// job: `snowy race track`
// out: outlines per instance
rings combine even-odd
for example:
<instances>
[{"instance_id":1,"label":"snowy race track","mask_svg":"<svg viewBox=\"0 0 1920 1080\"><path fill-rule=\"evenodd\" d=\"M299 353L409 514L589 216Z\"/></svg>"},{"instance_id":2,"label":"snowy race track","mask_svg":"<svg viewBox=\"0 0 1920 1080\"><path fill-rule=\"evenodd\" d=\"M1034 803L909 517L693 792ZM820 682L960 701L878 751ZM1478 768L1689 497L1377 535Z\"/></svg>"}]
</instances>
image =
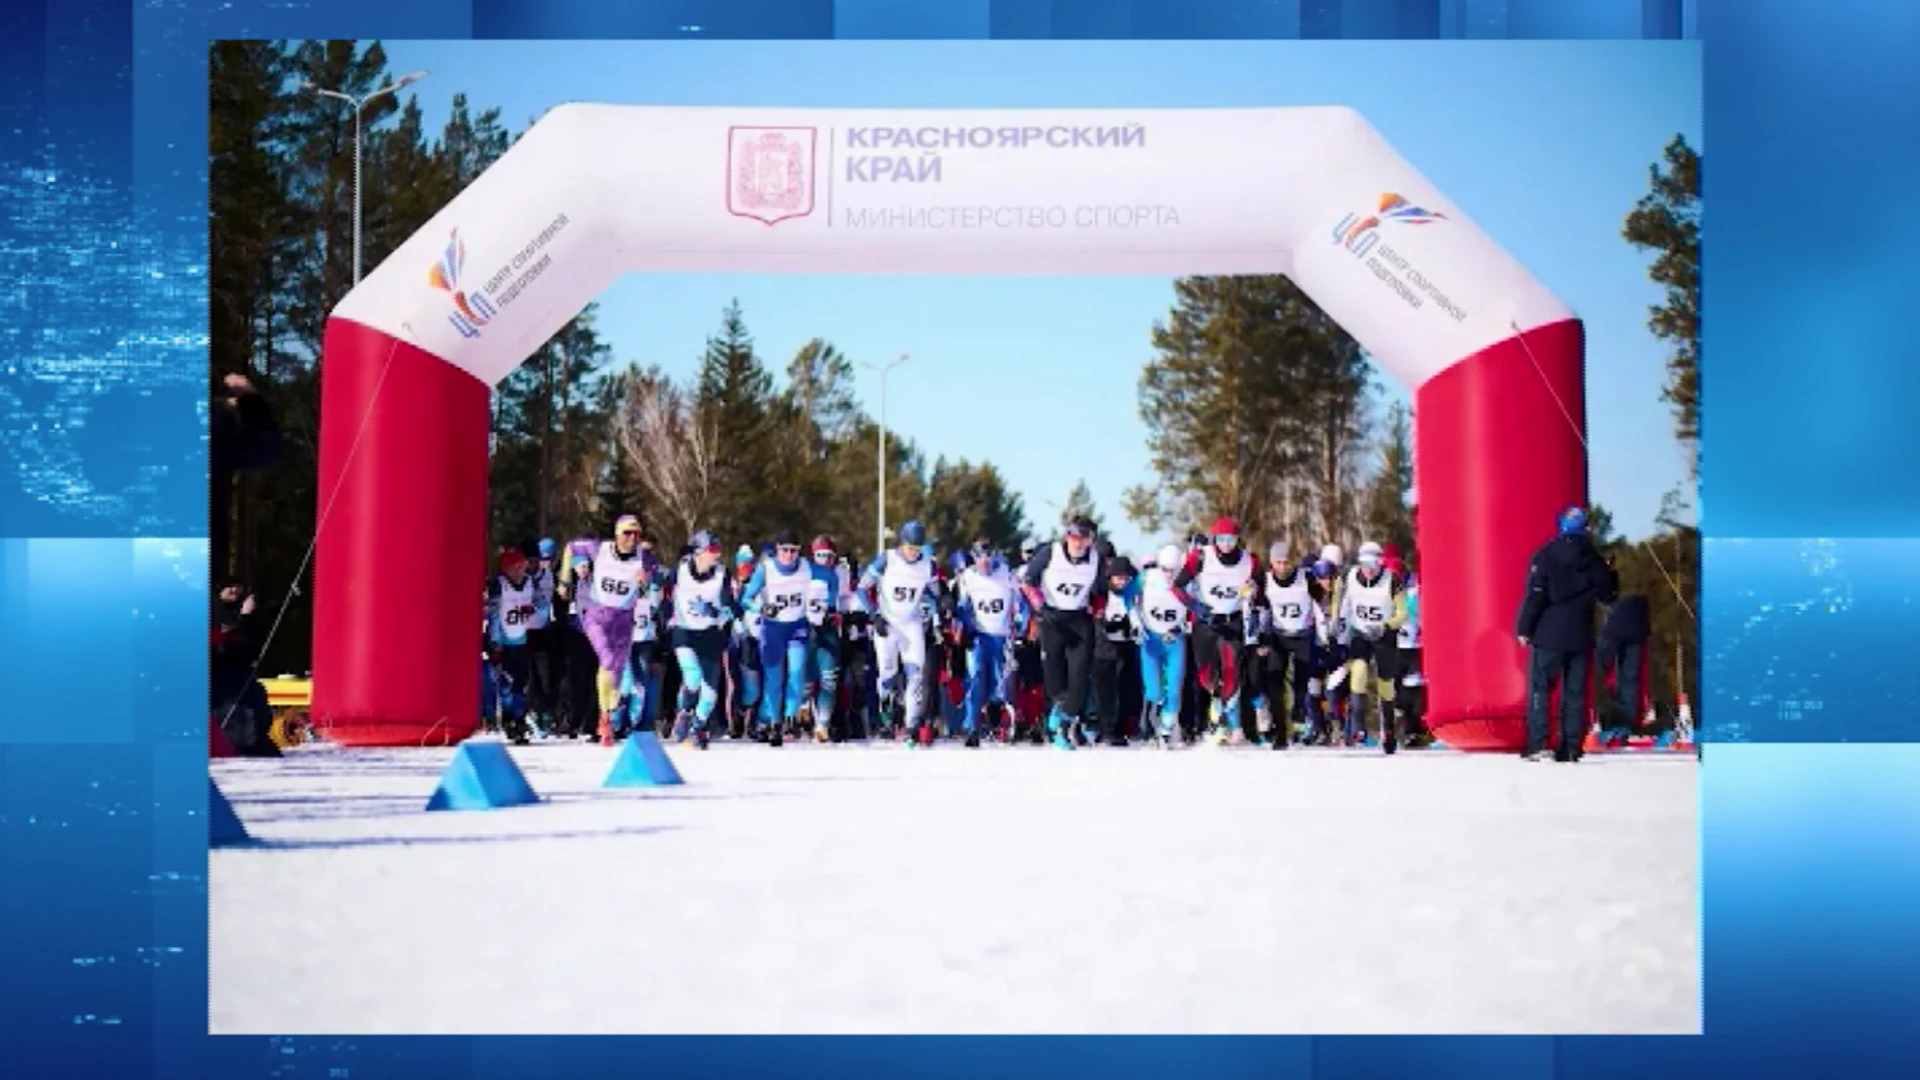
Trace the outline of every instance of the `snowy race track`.
<instances>
[{"instance_id":1,"label":"snowy race track","mask_svg":"<svg viewBox=\"0 0 1920 1080\"><path fill-rule=\"evenodd\" d=\"M1592 757L1574 767L1436 751L1090 750L717 745L705 754L674 747L684 787L603 791L611 750L551 742L512 751L544 803L482 813L423 813L451 750L349 751L318 744L273 760L218 760L212 773L258 842L210 853L210 1026L213 1034L440 1033L1694 1033L1700 1029L1695 760L1691 757Z\"/></svg>"}]
</instances>

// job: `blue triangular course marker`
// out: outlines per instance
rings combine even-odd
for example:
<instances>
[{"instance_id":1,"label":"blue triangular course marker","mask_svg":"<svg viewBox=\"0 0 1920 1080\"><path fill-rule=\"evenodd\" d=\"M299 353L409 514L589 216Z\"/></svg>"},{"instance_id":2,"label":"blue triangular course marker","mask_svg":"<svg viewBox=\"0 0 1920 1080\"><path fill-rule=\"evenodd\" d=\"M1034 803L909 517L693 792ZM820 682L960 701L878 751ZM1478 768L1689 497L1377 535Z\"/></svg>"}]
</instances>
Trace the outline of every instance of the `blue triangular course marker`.
<instances>
[{"instance_id":1,"label":"blue triangular course marker","mask_svg":"<svg viewBox=\"0 0 1920 1080\"><path fill-rule=\"evenodd\" d=\"M486 810L537 803L539 799L502 742L467 742L460 745L441 778L439 785L426 806L426 811L465 810Z\"/></svg>"},{"instance_id":2,"label":"blue triangular course marker","mask_svg":"<svg viewBox=\"0 0 1920 1080\"><path fill-rule=\"evenodd\" d=\"M650 731L641 731L633 734L625 741L603 785L608 788L666 786L682 784L683 780L655 734Z\"/></svg>"},{"instance_id":3,"label":"blue triangular course marker","mask_svg":"<svg viewBox=\"0 0 1920 1080\"><path fill-rule=\"evenodd\" d=\"M210 776L208 801L209 813L209 839L211 847L220 847L249 842L251 838L229 802Z\"/></svg>"}]
</instances>

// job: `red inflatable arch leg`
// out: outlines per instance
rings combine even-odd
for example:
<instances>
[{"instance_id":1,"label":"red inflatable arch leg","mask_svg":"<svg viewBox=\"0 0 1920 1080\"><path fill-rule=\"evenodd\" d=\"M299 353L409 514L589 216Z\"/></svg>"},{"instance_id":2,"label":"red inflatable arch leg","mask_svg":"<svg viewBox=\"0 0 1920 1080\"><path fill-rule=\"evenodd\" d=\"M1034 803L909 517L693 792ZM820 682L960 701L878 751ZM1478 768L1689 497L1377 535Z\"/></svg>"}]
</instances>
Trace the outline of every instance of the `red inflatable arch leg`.
<instances>
[{"instance_id":1,"label":"red inflatable arch leg","mask_svg":"<svg viewBox=\"0 0 1920 1080\"><path fill-rule=\"evenodd\" d=\"M1430 685L1429 720L1441 741L1463 750L1518 751L1524 743L1527 662L1514 630L1529 557L1549 536L1558 511L1585 500L1586 479L1583 329L1578 320L1546 325L1499 343L1452 366L1426 382L1416 391L1416 485L1419 502L1419 546L1425 664L1448 675Z\"/></svg>"},{"instance_id":2,"label":"red inflatable arch leg","mask_svg":"<svg viewBox=\"0 0 1920 1080\"><path fill-rule=\"evenodd\" d=\"M391 746L454 743L475 732L480 718L480 592L486 569L489 387L462 370L386 333L335 316L326 328L321 404L327 435L320 443L318 544L314 572L313 723L326 738L347 745Z\"/></svg>"}]
</instances>

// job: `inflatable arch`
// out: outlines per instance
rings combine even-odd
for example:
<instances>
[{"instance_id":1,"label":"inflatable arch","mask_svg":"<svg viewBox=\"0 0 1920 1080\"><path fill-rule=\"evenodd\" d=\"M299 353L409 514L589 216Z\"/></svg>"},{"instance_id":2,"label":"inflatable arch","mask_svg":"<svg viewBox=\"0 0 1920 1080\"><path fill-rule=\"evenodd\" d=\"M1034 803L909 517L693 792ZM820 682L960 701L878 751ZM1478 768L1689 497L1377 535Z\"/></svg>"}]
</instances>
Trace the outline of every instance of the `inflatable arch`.
<instances>
[{"instance_id":1,"label":"inflatable arch","mask_svg":"<svg viewBox=\"0 0 1920 1080\"><path fill-rule=\"evenodd\" d=\"M486 570L489 391L621 273L666 271L1012 274L1287 274L1417 398L1416 460L1430 717L1447 742L1468 749L1517 749L1526 699L1524 653L1511 632L1528 558L1562 507L1585 499L1583 336L1580 321L1349 109L915 111L662 108L567 103L548 112L497 162L351 291L331 314L324 345L313 670L315 722L350 746L454 742L475 730L480 694L475 642Z\"/></svg>"}]
</instances>

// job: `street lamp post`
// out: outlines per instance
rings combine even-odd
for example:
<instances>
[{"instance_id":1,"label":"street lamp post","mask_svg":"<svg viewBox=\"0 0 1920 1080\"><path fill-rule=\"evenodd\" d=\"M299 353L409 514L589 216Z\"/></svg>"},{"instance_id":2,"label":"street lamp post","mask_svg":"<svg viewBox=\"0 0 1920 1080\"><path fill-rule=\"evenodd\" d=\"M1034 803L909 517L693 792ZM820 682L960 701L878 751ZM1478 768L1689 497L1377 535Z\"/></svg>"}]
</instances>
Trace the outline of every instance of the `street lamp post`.
<instances>
[{"instance_id":1,"label":"street lamp post","mask_svg":"<svg viewBox=\"0 0 1920 1080\"><path fill-rule=\"evenodd\" d=\"M353 194L353 284L358 285L362 272L362 195L361 191L363 124L364 107L382 96L394 93L427 77L431 72L420 70L407 74L396 81L357 98L342 91L320 87L311 82L304 83L302 88L311 92L343 101L352 107L354 121L352 190Z\"/></svg>"},{"instance_id":2,"label":"street lamp post","mask_svg":"<svg viewBox=\"0 0 1920 1080\"><path fill-rule=\"evenodd\" d=\"M885 502L887 465L886 456L887 427L886 422L886 391L888 377L892 371L909 360L909 356L903 353L894 360L884 365L876 365L862 360L862 365L878 373L880 379L878 433L876 528L876 557L886 550L886 511Z\"/></svg>"}]
</instances>

